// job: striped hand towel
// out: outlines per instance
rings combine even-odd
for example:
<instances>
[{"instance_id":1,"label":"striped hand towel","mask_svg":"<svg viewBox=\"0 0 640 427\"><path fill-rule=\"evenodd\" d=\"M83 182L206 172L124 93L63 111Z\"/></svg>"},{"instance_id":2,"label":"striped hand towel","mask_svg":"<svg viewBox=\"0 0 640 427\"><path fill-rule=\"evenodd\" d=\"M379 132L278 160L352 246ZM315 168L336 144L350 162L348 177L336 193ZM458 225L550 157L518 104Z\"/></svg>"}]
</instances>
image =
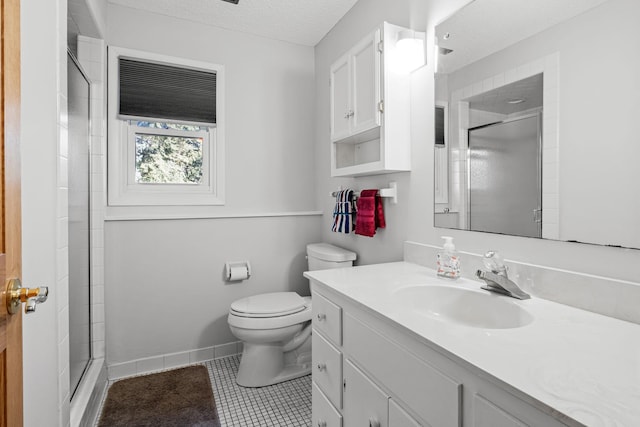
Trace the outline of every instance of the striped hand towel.
<instances>
[{"instance_id":1,"label":"striped hand towel","mask_svg":"<svg viewBox=\"0 0 640 427\"><path fill-rule=\"evenodd\" d=\"M337 191L336 202L333 214L333 220L332 231L340 233L348 234L352 232L354 227L353 220L355 212L353 201L353 190L349 189Z\"/></svg>"}]
</instances>

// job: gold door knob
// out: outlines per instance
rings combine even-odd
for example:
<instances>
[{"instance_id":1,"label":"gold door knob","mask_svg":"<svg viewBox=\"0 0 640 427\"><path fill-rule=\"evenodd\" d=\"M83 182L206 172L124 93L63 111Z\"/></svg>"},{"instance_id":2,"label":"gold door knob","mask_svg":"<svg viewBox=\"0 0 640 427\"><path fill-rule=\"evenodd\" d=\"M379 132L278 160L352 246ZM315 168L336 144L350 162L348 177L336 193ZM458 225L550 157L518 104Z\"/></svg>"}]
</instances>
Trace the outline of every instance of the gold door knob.
<instances>
[{"instance_id":1,"label":"gold door knob","mask_svg":"<svg viewBox=\"0 0 640 427\"><path fill-rule=\"evenodd\" d=\"M7 311L11 314L17 313L22 302L26 303L25 308L25 313L28 314L34 312L37 304L45 302L48 296L48 287L28 288L22 288L21 285L20 279L16 278L7 280L6 293L6 299Z\"/></svg>"}]
</instances>

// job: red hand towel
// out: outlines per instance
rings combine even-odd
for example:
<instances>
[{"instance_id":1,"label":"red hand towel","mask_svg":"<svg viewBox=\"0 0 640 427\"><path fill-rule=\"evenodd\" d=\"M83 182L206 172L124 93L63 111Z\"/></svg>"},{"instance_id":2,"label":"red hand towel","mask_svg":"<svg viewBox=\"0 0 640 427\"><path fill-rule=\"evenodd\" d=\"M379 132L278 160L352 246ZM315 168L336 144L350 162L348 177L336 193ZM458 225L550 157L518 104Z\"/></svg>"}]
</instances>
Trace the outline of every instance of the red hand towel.
<instances>
[{"instance_id":1,"label":"red hand towel","mask_svg":"<svg viewBox=\"0 0 640 427\"><path fill-rule=\"evenodd\" d=\"M386 226L381 198L378 194L378 190L362 190L360 196L357 201L357 212L355 232L357 234L372 237L375 235L375 231L377 227L383 228Z\"/></svg>"}]
</instances>

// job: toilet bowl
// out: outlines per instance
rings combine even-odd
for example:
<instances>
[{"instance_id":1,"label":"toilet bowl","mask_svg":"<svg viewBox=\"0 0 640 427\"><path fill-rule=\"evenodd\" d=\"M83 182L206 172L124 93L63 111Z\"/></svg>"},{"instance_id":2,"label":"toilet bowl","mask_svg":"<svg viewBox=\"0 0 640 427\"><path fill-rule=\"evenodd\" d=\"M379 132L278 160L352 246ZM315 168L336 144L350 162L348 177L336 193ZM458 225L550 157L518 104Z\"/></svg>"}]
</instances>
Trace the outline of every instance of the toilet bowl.
<instances>
[{"instance_id":1,"label":"toilet bowl","mask_svg":"<svg viewBox=\"0 0 640 427\"><path fill-rule=\"evenodd\" d=\"M311 368L310 348L311 320L311 297L300 297L296 292L279 292L262 294L241 299L233 303L229 312L228 321L232 333L243 342L243 352L236 380L239 385L247 387L259 387L274 384L308 374Z\"/></svg>"},{"instance_id":2,"label":"toilet bowl","mask_svg":"<svg viewBox=\"0 0 640 427\"><path fill-rule=\"evenodd\" d=\"M232 303L228 315L228 323L233 335L243 343L243 351L236 379L238 385L246 387L260 387L274 384L309 374L311 370L311 314L312 306L311 297L302 297L294 292L277 292L260 294L240 299ZM355 253L327 244L320 243L307 245L307 255L310 270L319 269L351 267L356 257Z\"/></svg>"}]
</instances>

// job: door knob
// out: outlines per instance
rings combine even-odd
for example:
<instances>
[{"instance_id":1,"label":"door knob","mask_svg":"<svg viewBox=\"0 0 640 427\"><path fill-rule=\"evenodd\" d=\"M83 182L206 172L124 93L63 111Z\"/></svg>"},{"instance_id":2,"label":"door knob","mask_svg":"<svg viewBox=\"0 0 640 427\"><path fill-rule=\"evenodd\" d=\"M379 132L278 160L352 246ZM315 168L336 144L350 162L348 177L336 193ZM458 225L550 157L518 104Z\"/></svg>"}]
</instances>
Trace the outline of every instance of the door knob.
<instances>
[{"instance_id":1,"label":"door knob","mask_svg":"<svg viewBox=\"0 0 640 427\"><path fill-rule=\"evenodd\" d=\"M37 304L45 302L48 296L48 287L28 288L22 288L21 285L20 279L16 278L7 280L6 293L6 299L7 311L11 314L17 313L22 302L26 303L25 308L25 313L28 314L34 312Z\"/></svg>"}]
</instances>

